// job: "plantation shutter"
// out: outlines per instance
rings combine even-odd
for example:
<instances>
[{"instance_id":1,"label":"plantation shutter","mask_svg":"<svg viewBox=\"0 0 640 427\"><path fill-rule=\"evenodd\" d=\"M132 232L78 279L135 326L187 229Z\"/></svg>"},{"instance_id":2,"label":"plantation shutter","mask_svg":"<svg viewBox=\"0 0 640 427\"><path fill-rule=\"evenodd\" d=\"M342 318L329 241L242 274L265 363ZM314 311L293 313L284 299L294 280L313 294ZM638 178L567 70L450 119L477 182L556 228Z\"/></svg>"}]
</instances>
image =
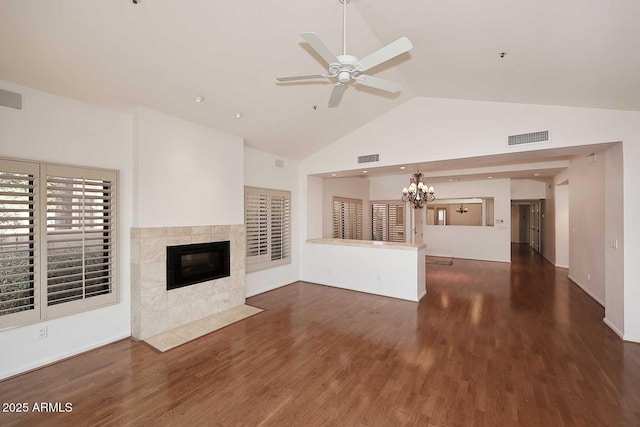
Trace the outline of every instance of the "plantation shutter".
<instances>
[{"instance_id":1,"label":"plantation shutter","mask_svg":"<svg viewBox=\"0 0 640 427\"><path fill-rule=\"evenodd\" d=\"M266 194L262 194L250 188L245 188L245 214L247 271L254 265L258 265L268 261L267 255L268 253L268 198Z\"/></svg>"},{"instance_id":2,"label":"plantation shutter","mask_svg":"<svg viewBox=\"0 0 640 427\"><path fill-rule=\"evenodd\" d=\"M362 204L362 200L334 197L333 200L333 237L341 239L353 239L362 240L363 229L362 224L363 219Z\"/></svg>"},{"instance_id":3,"label":"plantation shutter","mask_svg":"<svg viewBox=\"0 0 640 427\"><path fill-rule=\"evenodd\" d=\"M403 203L394 201L390 202L377 201L372 203L372 240L399 242L405 242L405 209Z\"/></svg>"},{"instance_id":4,"label":"plantation shutter","mask_svg":"<svg viewBox=\"0 0 640 427\"><path fill-rule=\"evenodd\" d=\"M388 241L388 204L383 203L372 202L372 240L377 241Z\"/></svg>"},{"instance_id":5,"label":"plantation shutter","mask_svg":"<svg viewBox=\"0 0 640 427\"><path fill-rule=\"evenodd\" d=\"M42 177L43 185L46 189L46 203L43 207L43 216L46 220L46 237L42 239L43 253L46 253L46 272L43 272L43 282L46 282L47 296L46 310L49 316L59 315L90 308L116 301L117 296L114 288L115 268L115 208L116 202L115 185L117 177L116 172L47 165Z\"/></svg>"},{"instance_id":6,"label":"plantation shutter","mask_svg":"<svg viewBox=\"0 0 640 427\"><path fill-rule=\"evenodd\" d=\"M38 184L39 166L34 163L0 160L0 328L16 324L31 322L40 319L39 304L39 292L36 282L38 271L38 248L36 244L38 229L37 213L38 209L36 194Z\"/></svg>"},{"instance_id":7,"label":"plantation shutter","mask_svg":"<svg viewBox=\"0 0 640 427\"><path fill-rule=\"evenodd\" d=\"M290 206L290 198L286 195L271 191L271 218L270 222L271 226L271 261L275 261L285 259L290 256L290 223L291 219Z\"/></svg>"},{"instance_id":8,"label":"plantation shutter","mask_svg":"<svg viewBox=\"0 0 640 427\"><path fill-rule=\"evenodd\" d=\"M388 207L388 215L389 219L388 226L388 240L392 242L406 242L405 233L405 207L403 203L398 202L396 203L390 203Z\"/></svg>"},{"instance_id":9,"label":"plantation shutter","mask_svg":"<svg viewBox=\"0 0 640 427\"><path fill-rule=\"evenodd\" d=\"M250 187L245 187L245 216L246 238L246 268L248 272L273 267L291 262L291 201L290 192Z\"/></svg>"}]
</instances>

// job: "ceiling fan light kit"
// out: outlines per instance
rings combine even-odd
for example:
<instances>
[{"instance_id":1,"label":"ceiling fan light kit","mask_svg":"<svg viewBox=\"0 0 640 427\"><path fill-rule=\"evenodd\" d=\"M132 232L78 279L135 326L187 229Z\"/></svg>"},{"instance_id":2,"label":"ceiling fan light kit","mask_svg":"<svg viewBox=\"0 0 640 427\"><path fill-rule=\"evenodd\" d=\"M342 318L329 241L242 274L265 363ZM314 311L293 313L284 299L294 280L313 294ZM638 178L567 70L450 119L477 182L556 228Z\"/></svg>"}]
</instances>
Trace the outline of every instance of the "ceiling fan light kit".
<instances>
[{"instance_id":1,"label":"ceiling fan light kit","mask_svg":"<svg viewBox=\"0 0 640 427\"><path fill-rule=\"evenodd\" d=\"M276 78L278 82L293 82L303 80L322 79L337 80L331 94L328 105L330 107L337 107L340 103L343 94L349 83L358 84L370 87L391 93L398 93L401 89L401 84L381 78L363 74L362 73L411 50L413 46L407 37L402 37L367 56L361 60L352 55L348 55L346 51L346 6L351 0L338 0L343 6L343 46L342 55L335 56L315 33L309 32L302 33L301 36L329 66L327 74L318 74Z\"/></svg>"}]
</instances>

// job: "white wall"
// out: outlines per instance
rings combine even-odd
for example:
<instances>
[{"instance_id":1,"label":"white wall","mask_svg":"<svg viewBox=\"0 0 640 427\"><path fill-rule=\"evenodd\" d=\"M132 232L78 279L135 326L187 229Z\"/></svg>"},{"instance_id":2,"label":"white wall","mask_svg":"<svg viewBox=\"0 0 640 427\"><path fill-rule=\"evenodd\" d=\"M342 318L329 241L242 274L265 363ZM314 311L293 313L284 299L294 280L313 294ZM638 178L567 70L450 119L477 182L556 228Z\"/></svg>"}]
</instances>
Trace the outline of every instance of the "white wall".
<instances>
[{"instance_id":1,"label":"white wall","mask_svg":"<svg viewBox=\"0 0 640 427\"><path fill-rule=\"evenodd\" d=\"M554 185L555 219L555 263L557 267L569 268L569 184L566 183L561 185Z\"/></svg>"},{"instance_id":2,"label":"white wall","mask_svg":"<svg viewBox=\"0 0 640 427\"><path fill-rule=\"evenodd\" d=\"M305 275L300 278L308 282L413 301L418 301L426 294L425 283L425 257L424 248L410 247L399 248L395 247L386 247L379 242L375 242L368 245L364 244L360 246L338 244L304 243L308 255L304 269Z\"/></svg>"},{"instance_id":3,"label":"white wall","mask_svg":"<svg viewBox=\"0 0 640 427\"><path fill-rule=\"evenodd\" d=\"M520 225L520 210L519 206L511 206L511 243L519 243L520 237L519 229Z\"/></svg>"},{"instance_id":4,"label":"white wall","mask_svg":"<svg viewBox=\"0 0 640 427\"><path fill-rule=\"evenodd\" d=\"M517 206L513 205L512 207L511 222L511 242L516 243L528 243L528 227L529 205L523 205L521 204Z\"/></svg>"},{"instance_id":5,"label":"white wall","mask_svg":"<svg viewBox=\"0 0 640 427\"><path fill-rule=\"evenodd\" d=\"M511 179L511 200L536 200L545 199L547 196L545 182L541 181L526 179Z\"/></svg>"},{"instance_id":6,"label":"white wall","mask_svg":"<svg viewBox=\"0 0 640 427\"><path fill-rule=\"evenodd\" d=\"M138 108L134 118L134 146L135 196L134 227L157 227L240 224L244 222L243 182L244 150L242 138L143 108Z\"/></svg>"},{"instance_id":7,"label":"white wall","mask_svg":"<svg viewBox=\"0 0 640 427\"><path fill-rule=\"evenodd\" d=\"M604 189L604 156L598 154L595 161L589 165L588 157L583 156L571 160L569 168L569 215L570 233L569 246L569 277L604 307L605 303L605 264L604 253L605 221Z\"/></svg>"},{"instance_id":8,"label":"white wall","mask_svg":"<svg viewBox=\"0 0 640 427\"><path fill-rule=\"evenodd\" d=\"M555 235L556 231L556 217L555 212L556 208L555 203L555 191L553 181L552 179L545 183L546 196L546 200L544 200L544 209L542 213L542 255L553 264L556 265L556 239Z\"/></svg>"},{"instance_id":9,"label":"white wall","mask_svg":"<svg viewBox=\"0 0 640 427\"><path fill-rule=\"evenodd\" d=\"M632 219L640 209L640 192L637 192L635 183L640 182L640 168L635 166L640 160L640 112L623 111L583 108L415 97L301 161L301 197L306 198L306 177L311 174L358 169L357 155L379 153L381 161L375 166L388 166L521 152L621 141L623 146L624 210L624 313L625 339L640 341L640 310L635 309L640 303L640 264L634 261L640 257L640 223ZM552 142L514 147L506 147L507 135L546 129L553 130ZM301 217L306 218L306 212L301 212Z\"/></svg>"},{"instance_id":10,"label":"white wall","mask_svg":"<svg viewBox=\"0 0 640 427\"><path fill-rule=\"evenodd\" d=\"M298 216L300 202L299 198L298 183L299 166L297 161L280 157L253 149L244 147L244 185L257 187L281 190L287 190L291 192L291 220L292 226L291 231L292 257L291 264L254 272L247 273L245 281L247 297L252 296L297 281L299 276L299 230L300 222ZM283 167L279 168L275 166L275 159L283 160Z\"/></svg>"},{"instance_id":11,"label":"white wall","mask_svg":"<svg viewBox=\"0 0 640 427\"><path fill-rule=\"evenodd\" d=\"M510 204L511 191L510 180L506 179L492 179L494 180L429 183L435 187L436 203L438 199L479 198L494 197L495 226L491 227L483 226L444 226L426 225L426 216L422 213L424 243L426 243L428 255L495 261L510 262L511 221ZM408 184L410 174L400 174L387 176L369 177L371 200L381 200L398 199L402 188ZM496 221L503 220L502 224Z\"/></svg>"},{"instance_id":12,"label":"white wall","mask_svg":"<svg viewBox=\"0 0 640 427\"><path fill-rule=\"evenodd\" d=\"M363 240L371 240L371 219L369 191L369 180L365 177L353 177L349 178L327 178L323 179L323 190L322 194L323 202L322 214L323 220L323 232L322 234L324 238L333 238L333 225L332 221L333 215L333 197L339 197L357 199L362 200L363 212Z\"/></svg>"},{"instance_id":13,"label":"white wall","mask_svg":"<svg viewBox=\"0 0 640 427\"><path fill-rule=\"evenodd\" d=\"M131 117L78 102L0 81L1 88L24 94L24 111L17 111L0 108L0 156L49 162L114 169L119 170L119 257L119 304L79 314L0 332L0 379L128 336L130 331L129 229L132 223L132 204ZM42 325L48 326L48 338L37 341L38 328Z\"/></svg>"},{"instance_id":14,"label":"white wall","mask_svg":"<svg viewBox=\"0 0 640 427\"><path fill-rule=\"evenodd\" d=\"M323 193L324 183L324 179L320 177L308 176L306 180L299 189L302 193L302 188L304 188L306 203L301 197L301 208L304 204L305 209L301 210L301 212L309 213L309 216L302 216L302 213L299 214L300 222L300 230L306 230L306 239L311 239L322 238L323 234L323 216L324 197L318 197ZM304 233L301 233L300 239L305 240Z\"/></svg>"},{"instance_id":15,"label":"white wall","mask_svg":"<svg viewBox=\"0 0 640 427\"><path fill-rule=\"evenodd\" d=\"M624 271L624 220L622 207L624 203L622 179L623 156L621 143L604 152L604 170L605 180L604 184L605 226L605 299L606 303L605 312L605 322L615 330L619 335L623 335L624 327L624 318L621 313L624 303L624 280L622 272ZM615 245L617 239L617 247Z\"/></svg>"}]
</instances>

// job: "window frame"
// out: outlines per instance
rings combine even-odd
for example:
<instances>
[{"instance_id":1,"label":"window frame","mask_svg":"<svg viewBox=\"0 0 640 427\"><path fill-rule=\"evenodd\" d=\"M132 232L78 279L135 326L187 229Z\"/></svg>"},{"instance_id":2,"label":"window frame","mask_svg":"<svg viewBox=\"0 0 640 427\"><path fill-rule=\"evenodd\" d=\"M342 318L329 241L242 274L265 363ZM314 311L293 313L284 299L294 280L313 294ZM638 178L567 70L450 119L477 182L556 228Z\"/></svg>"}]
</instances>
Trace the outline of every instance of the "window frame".
<instances>
[{"instance_id":1,"label":"window frame","mask_svg":"<svg viewBox=\"0 0 640 427\"><path fill-rule=\"evenodd\" d=\"M375 200L370 202L371 212L372 240L377 241L400 242L406 242L406 203L398 200ZM393 231L398 228L402 230L402 240L391 238L398 233ZM375 224L378 214L382 214L381 224ZM376 231L379 230L382 234L381 239L377 239ZM392 217L396 219L396 224L391 224ZM392 207L396 212L392 216ZM397 214L400 207L401 215ZM397 223L401 217L401 224Z\"/></svg>"},{"instance_id":2,"label":"window frame","mask_svg":"<svg viewBox=\"0 0 640 427\"><path fill-rule=\"evenodd\" d=\"M292 248L291 230L292 226L291 192L287 190L282 190L245 186L244 191L245 256L245 269L247 273L265 270L284 265L291 264ZM265 198L265 213L266 235L263 242L260 236L256 237L252 232L254 226L250 221L252 203L248 202L250 197ZM274 221L274 210L276 206L275 199L281 199L281 208L280 237L276 239L276 225ZM281 258L272 259L279 241L279 245ZM250 255L250 249L253 244L257 245L257 255ZM260 248L263 244L265 248L264 253Z\"/></svg>"},{"instance_id":3,"label":"window frame","mask_svg":"<svg viewBox=\"0 0 640 427\"><path fill-rule=\"evenodd\" d=\"M358 240L363 240L363 232L364 228L363 223L364 216L362 199L357 199L334 196L332 200L332 236L337 239ZM351 210L353 209L355 213L355 223L352 223L350 218L345 217L345 204ZM336 218L336 203L340 203L340 217ZM348 236L346 232L347 228L349 231ZM353 232L350 230L356 230Z\"/></svg>"},{"instance_id":4,"label":"window frame","mask_svg":"<svg viewBox=\"0 0 640 427\"><path fill-rule=\"evenodd\" d=\"M0 330L13 328L88 311L119 303L120 292L119 275L119 184L119 171L110 169L52 163L0 157L0 171L11 173L28 173L32 175L34 184L33 195L34 216L33 227L33 252L34 308L0 316ZM87 262L91 258L86 256L85 249L86 236L85 211L82 214L81 253L82 276L80 281L82 292L81 298L49 305L48 284L48 263L49 255L47 231L49 227L47 216L47 202L49 198L47 179L52 174L70 179L80 179L104 181L110 181L110 204L107 210L108 223L108 250L103 244L103 255L108 251L109 263L107 267L96 272L107 273L109 293L90 296L86 296L87 276ZM84 193L80 203L87 203L88 196Z\"/></svg>"}]
</instances>

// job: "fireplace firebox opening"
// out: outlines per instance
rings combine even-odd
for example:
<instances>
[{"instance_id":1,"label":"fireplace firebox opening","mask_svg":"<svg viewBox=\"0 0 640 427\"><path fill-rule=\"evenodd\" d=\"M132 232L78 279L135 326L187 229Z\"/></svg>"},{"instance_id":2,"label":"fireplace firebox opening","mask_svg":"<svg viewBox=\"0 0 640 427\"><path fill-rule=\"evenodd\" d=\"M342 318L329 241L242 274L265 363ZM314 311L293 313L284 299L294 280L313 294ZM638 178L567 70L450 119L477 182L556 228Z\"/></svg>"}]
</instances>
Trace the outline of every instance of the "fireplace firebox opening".
<instances>
[{"instance_id":1,"label":"fireplace firebox opening","mask_svg":"<svg viewBox=\"0 0 640 427\"><path fill-rule=\"evenodd\" d=\"M216 279L230 276L230 241L208 242L207 243L172 246L167 246L167 290L174 289L194 284Z\"/></svg>"}]
</instances>

